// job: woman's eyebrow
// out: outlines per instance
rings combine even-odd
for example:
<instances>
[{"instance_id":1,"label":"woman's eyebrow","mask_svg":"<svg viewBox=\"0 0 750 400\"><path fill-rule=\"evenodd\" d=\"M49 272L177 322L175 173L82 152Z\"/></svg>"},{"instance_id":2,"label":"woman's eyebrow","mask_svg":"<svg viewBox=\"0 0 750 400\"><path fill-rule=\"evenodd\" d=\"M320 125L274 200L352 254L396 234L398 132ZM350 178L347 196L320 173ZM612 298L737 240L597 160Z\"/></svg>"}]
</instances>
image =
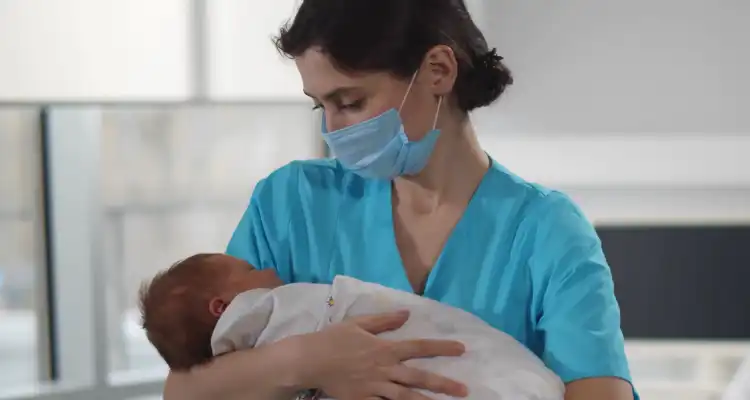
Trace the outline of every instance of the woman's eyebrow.
<instances>
[{"instance_id":1,"label":"woman's eyebrow","mask_svg":"<svg viewBox=\"0 0 750 400\"><path fill-rule=\"evenodd\" d=\"M342 97L353 92L361 91L361 87L351 86L346 86L344 87L339 87L330 91L322 96L323 100L332 101L338 100ZM303 90L303 93L314 100L318 100L318 98L308 92Z\"/></svg>"}]
</instances>

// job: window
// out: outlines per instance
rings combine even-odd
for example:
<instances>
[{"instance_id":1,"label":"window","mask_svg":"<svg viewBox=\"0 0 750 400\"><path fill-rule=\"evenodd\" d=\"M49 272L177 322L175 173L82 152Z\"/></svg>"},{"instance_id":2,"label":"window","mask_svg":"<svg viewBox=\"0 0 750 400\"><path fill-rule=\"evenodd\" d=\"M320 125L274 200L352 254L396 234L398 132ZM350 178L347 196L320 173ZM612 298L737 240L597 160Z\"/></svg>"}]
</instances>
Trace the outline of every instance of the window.
<instances>
[{"instance_id":1,"label":"window","mask_svg":"<svg viewBox=\"0 0 750 400\"><path fill-rule=\"evenodd\" d=\"M0 5L0 60L4 60L0 75L0 100L14 102L57 102L110 100L121 101L125 99L147 101L184 100L192 94L190 78L192 64L185 62L191 58L190 27L191 0L134 0L109 2L85 0L68 0L60 2L32 2L21 0L3 0Z\"/></svg>"},{"instance_id":2,"label":"window","mask_svg":"<svg viewBox=\"0 0 750 400\"><path fill-rule=\"evenodd\" d=\"M246 205L254 185L273 170L293 160L322 156L322 147L309 103L300 103L254 104L227 106L166 108L108 109L103 111L102 147L103 233L108 284L108 310L110 326L110 369L118 373L164 368L163 363L140 329L137 308L137 291L141 282L180 259L198 252L222 252Z\"/></svg>"},{"instance_id":3,"label":"window","mask_svg":"<svg viewBox=\"0 0 750 400\"><path fill-rule=\"evenodd\" d=\"M37 305L35 274L37 263L37 204L35 195L38 181L38 156L37 145L39 121L38 111L31 109L15 109L1 108L0 113L0 339L0 392L11 386L25 386L37 381L37 339Z\"/></svg>"}]
</instances>

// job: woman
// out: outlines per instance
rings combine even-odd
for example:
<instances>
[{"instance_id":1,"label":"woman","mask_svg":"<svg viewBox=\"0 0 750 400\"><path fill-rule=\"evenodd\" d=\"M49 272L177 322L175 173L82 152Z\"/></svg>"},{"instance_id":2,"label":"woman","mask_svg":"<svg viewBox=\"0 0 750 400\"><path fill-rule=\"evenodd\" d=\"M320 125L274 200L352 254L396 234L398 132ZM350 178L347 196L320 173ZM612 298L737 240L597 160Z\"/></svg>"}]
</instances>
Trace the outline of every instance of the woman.
<instances>
[{"instance_id":1,"label":"woman","mask_svg":"<svg viewBox=\"0 0 750 400\"><path fill-rule=\"evenodd\" d=\"M324 113L323 135L338 160L293 162L260 181L228 247L228 252L260 268L275 268L286 282L330 282L338 273L418 293L467 310L523 342L566 382L566 400L634 399L611 276L595 231L568 197L522 180L495 162L480 148L467 113L495 101L513 79L472 21L462 0L304 0L293 22L281 31L276 43L280 51L295 60L307 94ZM319 388L337 399L427 399L413 389L466 397L462 384L409 367L402 362L420 357L457 356L464 352L462 344L427 340L393 343L377 338L376 333L399 328L409 316L379 315L331 326L318 333L293 337L266 347L228 355L187 374L171 373L166 384L165 399L288 399L304 388Z\"/></svg>"}]
</instances>

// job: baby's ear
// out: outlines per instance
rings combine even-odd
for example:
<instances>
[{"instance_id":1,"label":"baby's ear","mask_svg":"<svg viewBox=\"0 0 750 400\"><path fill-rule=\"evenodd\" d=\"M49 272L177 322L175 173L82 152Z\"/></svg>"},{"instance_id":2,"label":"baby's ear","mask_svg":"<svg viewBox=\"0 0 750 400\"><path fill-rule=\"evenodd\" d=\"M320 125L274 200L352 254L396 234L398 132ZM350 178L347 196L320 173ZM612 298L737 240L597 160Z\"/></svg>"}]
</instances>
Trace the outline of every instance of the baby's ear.
<instances>
[{"instance_id":1,"label":"baby's ear","mask_svg":"<svg viewBox=\"0 0 750 400\"><path fill-rule=\"evenodd\" d=\"M212 315L216 317L220 317L226 309L229 304L222 299L217 297L212 299L209 303L208 308L209 306L209 311Z\"/></svg>"}]
</instances>

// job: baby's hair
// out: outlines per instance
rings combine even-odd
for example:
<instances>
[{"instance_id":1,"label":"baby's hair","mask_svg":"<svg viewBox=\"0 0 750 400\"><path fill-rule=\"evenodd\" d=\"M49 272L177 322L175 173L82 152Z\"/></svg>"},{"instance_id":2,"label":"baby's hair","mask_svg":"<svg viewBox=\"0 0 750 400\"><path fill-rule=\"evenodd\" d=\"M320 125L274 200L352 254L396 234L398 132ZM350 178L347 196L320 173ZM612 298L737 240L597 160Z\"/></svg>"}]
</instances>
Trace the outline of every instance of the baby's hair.
<instances>
[{"instance_id":1,"label":"baby's hair","mask_svg":"<svg viewBox=\"0 0 750 400\"><path fill-rule=\"evenodd\" d=\"M141 315L141 324L149 340L172 370L187 370L210 361L212 357L211 340L215 319L209 312L208 303L213 296L218 295L220 280L222 275L213 268L212 259L216 254L202 252L175 263L165 270L158 273L150 280L142 283L139 292L139 307Z\"/></svg>"}]
</instances>

